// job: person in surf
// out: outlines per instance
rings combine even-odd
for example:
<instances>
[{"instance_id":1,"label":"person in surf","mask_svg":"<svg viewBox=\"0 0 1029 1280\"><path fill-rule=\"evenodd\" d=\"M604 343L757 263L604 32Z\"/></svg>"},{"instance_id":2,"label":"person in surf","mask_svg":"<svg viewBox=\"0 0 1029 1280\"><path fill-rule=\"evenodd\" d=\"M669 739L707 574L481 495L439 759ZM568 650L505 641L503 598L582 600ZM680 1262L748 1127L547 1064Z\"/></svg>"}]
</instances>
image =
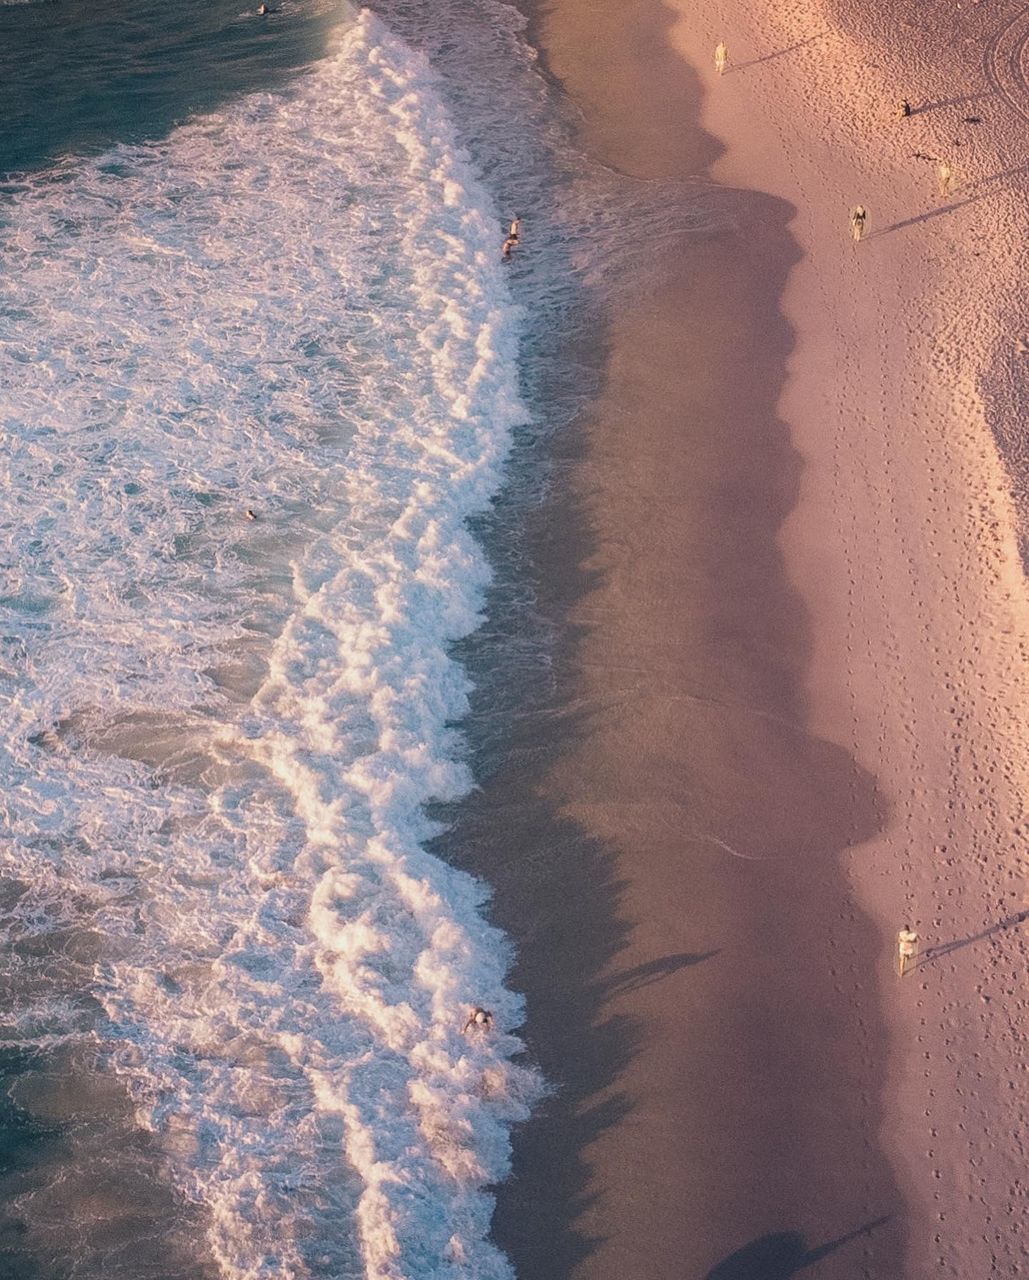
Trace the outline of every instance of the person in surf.
<instances>
[{"instance_id":1,"label":"person in surf","mask_svg":"<svg viewBox=\"0 0 1029 1280\"><path fill-rule=\"evenodd\" d=\"M463 1029L462 1034L467 1034L469 1030L474 1028L479 1031L487 1031L492 1028L494 1019L491 1011L481 1007L476 1007L471 1010Z\"/></svg>"},{"instance_id":2,"label":"person in surf","mask_svg":"<svg viewBox=\"0 0 1029 1280\"><path fill-rule=\"evenodd\" d=\"M502 246L502 261L508 261L511 259L513 249L520 243L520 218L516 216L511 222L509 233Z\"/></svg>"}]
</instances>

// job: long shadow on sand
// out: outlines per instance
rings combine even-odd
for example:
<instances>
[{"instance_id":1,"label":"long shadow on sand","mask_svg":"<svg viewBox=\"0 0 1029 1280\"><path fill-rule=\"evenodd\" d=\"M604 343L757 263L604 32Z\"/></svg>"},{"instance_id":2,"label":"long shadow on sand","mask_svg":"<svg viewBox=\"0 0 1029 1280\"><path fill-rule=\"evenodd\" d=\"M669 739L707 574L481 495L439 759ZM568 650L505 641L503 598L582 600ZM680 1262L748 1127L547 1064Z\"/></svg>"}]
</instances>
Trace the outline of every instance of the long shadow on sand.
<instances>
[{"instance_id":1,"label":"long shadow on sand","mask_svg":"<svg viewBox=\"0 0 1029 1280\"><path fill-rule=\"evenodd\" d=\"M953 213L961 209L983 200L996 193L996 184L1029 172L1029 165L1020 165L989 176L968 185L967 190L975 193L964 198L897 222L866 235L862 239L870 240Z\"/></svg>"},{"instance_id":2,"label":"long shadow on sand","mask_svg":"<svg viewBox=\"0 0 1029 1280\"><path fill-rule=\"evenodd\" d=\"M980 92L919 104L913 107L910 114L914 116L954 106L961 106L988 100L995 96L992 90Z\"/></svg>"},{"instance_id":3,"label":"long shadow on sand","mask_svg":"<svg viewBox=\"0 0 1029 1280\"><path fill-rule=\"evenodd\" d=\"M999 933L1015 927L1029 920L1029 909L1010 916L974 934L930 947L919 957L914 967L921 967L963 948L989 938Z\"/></svg>"},{"instance_id":4,"label":"long shadow on sand","mask_svg":"<svg viewBox=\"0 0 1029 1280\"><path fill-rule=\"evenodd\" d=\"M831 29L827 29L782 49L742 62L734 63L728 67L725 73L727 75L748 69L766 62L780 58L819 41L831 34Z\"/></svg>"},{"instance_id":5,"label":"long shadow on sand","mask_svg":"<svg viewBox=\"0 0 1029 1280\"><path fill-rule=\"evenodd\" d=\"M640 964L615 975L605 981L603 985L606 995L623 995L643 988L718 955L719 948L700 953L680 953Z\"/></svg>"},{"instance_id":6,"label":"long shadow on sand","mask_svg":"<svg viewBox=\"0 0 1029 1280\"><path fill-rule=\"evenodd\" d=\"M789 1280L802 1270L825 1258L848 1243L870 1232L889 1220L885 1217L875 1220L858 1229L818 1247L811 1249L807 1247L803 1236L795 1232L770 1234L752 1242L721 1262L706 1275L705 1280Z\"/></svg>"}]
</instances>

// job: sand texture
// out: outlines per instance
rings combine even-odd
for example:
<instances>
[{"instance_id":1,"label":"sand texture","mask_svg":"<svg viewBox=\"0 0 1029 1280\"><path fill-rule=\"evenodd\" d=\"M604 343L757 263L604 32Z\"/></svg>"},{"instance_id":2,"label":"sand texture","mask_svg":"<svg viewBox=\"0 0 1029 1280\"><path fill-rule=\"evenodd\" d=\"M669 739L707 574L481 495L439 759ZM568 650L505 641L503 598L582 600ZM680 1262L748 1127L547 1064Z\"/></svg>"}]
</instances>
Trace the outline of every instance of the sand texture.
<instances>
[{"instance_id":1,"label":"sand texture","mask_svg":"<svg viewBox=\"0 0 1029 1280\"><path fill-rule=\"evenodd\" d=\"M546 67L582 111L582 143L602 162L639 178L709 175L727 187L725 229L704 240L654 246L651 288L607 318L604 392L558 444L559 479L532 541L540 599L558 628L556 701L467 813L465 836L503 827L509 852L493 867L498 916L520 947L515 979L529 997L529 1042L559 1091L519 1139L515 1178L500 1189L495 1233L525 1277L603 1280L782 1280L800 1273L829 1278L1015 1277L1029 1272L1025 1251L1026 1021L1026 590L1017 547L1017 513L996 441L1017 461L1029 333L1018 330L1026 225L1029 22L1017 5L876 5L873 13L805 0L623 5L611 0L552 0L530 14ZM922 957L903 981L894 972L894 933L906 921L920 933ZM859 202L869 211L864 241L851 241L848 213ZM730 48L727 74L716 77L712 55L719 38ZM899 97L912 101L911 117L893 118ZM957 177L940 190L941 158Z\"/></svg>"}]
</instances>

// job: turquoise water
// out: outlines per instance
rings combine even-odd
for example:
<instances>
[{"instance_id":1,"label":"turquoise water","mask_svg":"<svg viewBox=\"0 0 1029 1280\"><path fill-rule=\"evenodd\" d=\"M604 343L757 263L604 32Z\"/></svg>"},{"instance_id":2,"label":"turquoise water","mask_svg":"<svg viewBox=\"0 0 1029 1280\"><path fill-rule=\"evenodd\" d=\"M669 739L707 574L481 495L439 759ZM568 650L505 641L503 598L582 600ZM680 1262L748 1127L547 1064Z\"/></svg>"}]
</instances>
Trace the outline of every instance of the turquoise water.
<instances>
[{"instance_id":1,"label":"turquoise water","mask_svg":"<svg viewBox=\"0 0 1029 1280\"><path fill-rule=\"evenodd\" d=\"M55 2L0 4L0 173L34 168L56 157L100 151L117 142L136 142L163 136L173 125L249 91L274 88L320 55L340 7L327 4L282 4L277 13L256 19L253 6L217 0L209 4L62 0Z\"/></svg>"}]
</instances>

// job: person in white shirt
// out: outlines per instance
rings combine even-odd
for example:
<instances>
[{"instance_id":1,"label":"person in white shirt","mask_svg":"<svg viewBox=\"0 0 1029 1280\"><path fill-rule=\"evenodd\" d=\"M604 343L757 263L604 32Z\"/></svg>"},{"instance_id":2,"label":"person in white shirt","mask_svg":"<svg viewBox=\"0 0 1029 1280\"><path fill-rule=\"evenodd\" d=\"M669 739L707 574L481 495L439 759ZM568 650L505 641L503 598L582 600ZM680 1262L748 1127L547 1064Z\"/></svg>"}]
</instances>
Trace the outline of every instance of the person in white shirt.
<instances>
[{"instance_id":1,"label":"person in white shirt","mask_svg":"<svg viewBox=\"0 0 1029 1280\"><path fill-rule=\"evenodd\" d=\"M914 960L917 950L918 935L906 925L898 932L897 942L898 968L899 976L903 977L910 962Z\"/></svg>"},{"instance_id":2,"label":"person in white shirt","mask_svg":"<svg viewBox=\"0 0 1029 1280\"><path fill-rule=\"evenodd\" d=\"M850 222L852 238L856 241L860 241L864 234L867 215L865 208L859 205L854 207L851 213Z\"/></svg>"}]
</instances>

